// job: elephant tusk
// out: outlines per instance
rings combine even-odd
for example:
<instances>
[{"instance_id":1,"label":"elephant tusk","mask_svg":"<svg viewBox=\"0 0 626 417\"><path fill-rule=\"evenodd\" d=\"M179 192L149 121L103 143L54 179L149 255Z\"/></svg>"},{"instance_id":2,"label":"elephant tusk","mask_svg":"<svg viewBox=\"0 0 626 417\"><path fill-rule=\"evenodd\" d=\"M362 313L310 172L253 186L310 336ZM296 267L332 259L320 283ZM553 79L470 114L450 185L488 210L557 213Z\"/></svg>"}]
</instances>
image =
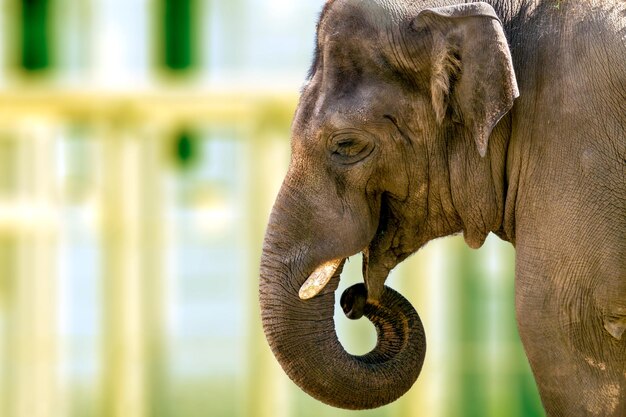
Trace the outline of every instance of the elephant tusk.
<instances>
[{"instance_id":1,"label":"elephant tusk","mask_svg":"<svg viewBox=\"0 0 626 417\"><path fill-rule=\"evenodd\" d=\"M341 257L340 259L336 259L326 262L321 265L312 273L301 287L299 291L299 297L304 300L306 300L314 297L320 293L334 275L336 271L343 259Z\"/></svg>"}]
</instances>

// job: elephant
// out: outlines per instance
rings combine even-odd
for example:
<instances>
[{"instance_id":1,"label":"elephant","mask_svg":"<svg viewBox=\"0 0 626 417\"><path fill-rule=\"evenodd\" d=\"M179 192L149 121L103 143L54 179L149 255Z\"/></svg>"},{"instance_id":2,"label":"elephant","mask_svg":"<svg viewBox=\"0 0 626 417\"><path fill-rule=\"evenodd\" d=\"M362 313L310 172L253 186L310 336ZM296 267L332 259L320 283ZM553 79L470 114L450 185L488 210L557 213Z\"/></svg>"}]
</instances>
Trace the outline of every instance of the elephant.
<instances>
[{"instance_id":1,"label":"elephant","mask_svg":"<svg viewBox=\"0 0 626 417\"><path fill-rule=\"evenodd\" d=\"M268 220L260 264L259 297L262 326L271 350L288 376L308 394L332 406L349 409L375 408L395 401L411 387L421 371L426 349L425 332L417 312L404 297L384 284L393 268L433 239L461 233L468 247L479 248L491 232L515 247L515 312L520 336L547 416L626 416L626 67L626 3L621 0L492 0L460 4L447 0L327 0L319 17L314 57L291 126L291 161ZM363 281L345 290L338 301L349 319L368 318L377 329L377 345L362 357L347 353L337 338L333 318L335 294L346 258L363 253Z\"/></svg>"}]
</instances>

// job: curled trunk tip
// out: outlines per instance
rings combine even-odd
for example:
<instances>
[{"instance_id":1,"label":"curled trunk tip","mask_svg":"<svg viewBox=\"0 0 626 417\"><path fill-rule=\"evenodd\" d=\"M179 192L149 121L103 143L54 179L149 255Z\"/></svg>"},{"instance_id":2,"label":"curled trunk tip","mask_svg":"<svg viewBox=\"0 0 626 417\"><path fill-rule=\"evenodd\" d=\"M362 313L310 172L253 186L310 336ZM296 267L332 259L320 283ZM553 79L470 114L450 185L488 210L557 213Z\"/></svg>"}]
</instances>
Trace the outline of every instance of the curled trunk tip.
<instances>
[{"instance_id":1,"label":"curled trunk tip","mask_svg":"<svg viewBox=\"0 0 626 417\"><path fill-rule=\"evenodd\" d=\"M334 294L339 282L340 266L326 288L317 296L308 300L300 300L297 291L307 277L295 278L291 284L276 282L275 276L285 276L277 274L272 277L271 268L263 267L260 288L260 300L264 330L272 351L289 377L308 394L332 406L348 409L366 409L379 407L394 401L410 389L421 371L426 349L424 330L418 314L407 300L389 287L385 287L378 304L366 303L362 312L375 326L377 333L377 344L371 352L361 356L352 355L346 352L337 337L334 324ZM360 292L365 290L363 284L358 284L350 290Z\"/></svg>"}]
</instances>

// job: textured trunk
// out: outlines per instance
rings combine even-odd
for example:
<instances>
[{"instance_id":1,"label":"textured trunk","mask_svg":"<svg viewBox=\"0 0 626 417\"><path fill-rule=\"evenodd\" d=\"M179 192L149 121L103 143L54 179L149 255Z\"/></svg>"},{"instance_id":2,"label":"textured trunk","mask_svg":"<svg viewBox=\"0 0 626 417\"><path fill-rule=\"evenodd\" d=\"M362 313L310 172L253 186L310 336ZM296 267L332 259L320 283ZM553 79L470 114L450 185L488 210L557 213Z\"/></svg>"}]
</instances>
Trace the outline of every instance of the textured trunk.
<instances>
[{"instance_id":1,"label":"textured trunk","mask_svg":"<svg viewBox=\"0 0 626 417\"><path fill-rule=\"evenodd\" d=\"M298 296L299 289L311 272L306 259L297 259L288 255L294 246L293 242L286 242L284 237L285 225L272 220L266 236L261 264L260 291L260 301L263 327L271 349L288 376L308 394L330 405L348 409L374 408L392 402L405 393L413 384L420 372L425 354L425 336L419 317L408 301L386 286L379 305L365 305L365 315L376 326L378 338L377 344L373 351L363 356L355 356L347 353L338 340L333 319L335 298L334 293L338 285L341 268L319 295L309 300L301 300Z\"/></svg>"}]
</instances>

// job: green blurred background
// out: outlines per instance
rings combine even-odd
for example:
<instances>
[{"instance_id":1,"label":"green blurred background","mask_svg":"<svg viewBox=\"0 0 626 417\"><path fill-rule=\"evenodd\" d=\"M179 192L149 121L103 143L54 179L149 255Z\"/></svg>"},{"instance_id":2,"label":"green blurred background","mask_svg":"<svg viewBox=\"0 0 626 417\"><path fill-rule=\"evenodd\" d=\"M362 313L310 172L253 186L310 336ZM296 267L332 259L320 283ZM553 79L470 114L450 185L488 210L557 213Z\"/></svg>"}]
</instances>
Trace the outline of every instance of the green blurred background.
<instances>
[{"instance_id":1,"label":"green blurred background","mask_svg":"<svg viewBox=\"0 0 626 417\"><path fill-rule=\"evenodd\" d=\"M197 417L380 416L543 416L515 325L514 312L513 248L491 236L480 251L469 250L459 236L433 242L394 271L389 284L401 291L422 315L429 343L422 377L404 397L389 406L362 412L339 411L309 398L288 380L268 350L260 325L257 298L258 263L266 220L289 160L289 125L313 50L315 22L323 0L0 0L0 417L132 417L155 416ZM374 345L374 329L367 321L350 322L338 313L336 318L340 339L351 353L364 353ZM360 279L360 258L348 263L339 291Z\"/></svg>"}]
</instances>

